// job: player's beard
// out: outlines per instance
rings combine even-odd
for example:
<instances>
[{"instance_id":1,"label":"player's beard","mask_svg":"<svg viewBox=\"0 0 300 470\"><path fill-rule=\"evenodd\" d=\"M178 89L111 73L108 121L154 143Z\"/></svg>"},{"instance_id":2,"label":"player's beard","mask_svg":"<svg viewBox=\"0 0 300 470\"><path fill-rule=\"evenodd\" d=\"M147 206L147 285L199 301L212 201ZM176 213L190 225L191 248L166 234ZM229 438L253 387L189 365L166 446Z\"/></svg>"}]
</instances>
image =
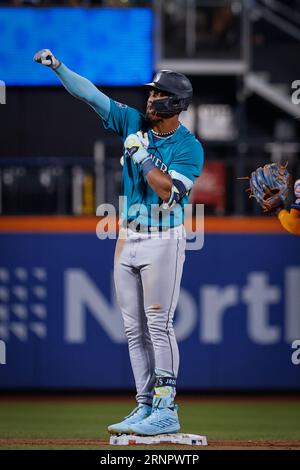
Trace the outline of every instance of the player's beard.
<instances>
[{"instance_id":1,"label":"player's beard","mask_svg":"<svg viewBox=\"0 0 300 470\"><path fill-rule=\"evenodd\" d=\"M157 124L157 123L162 121L165 117L158 113L154 111L154 110L151 105L150 107L149 104L146 109L146 118L149 123L150 124L152 125Z\"/></svg>"},{"instance_id":2,"label":"player's beard","mask_svg":"<svg viewBox=\"0 0 300 470\"><path fill-rule=\"evenodd\" d=\"M167 114L161 114L155 111L152 106L148 104L146 107L146 113L145 115L146 119L151 126L152 124L152 126L161 122L164 120L169 119L173 117L177 114L179 115L179 113Z\"/></svg>"}]
</instances>

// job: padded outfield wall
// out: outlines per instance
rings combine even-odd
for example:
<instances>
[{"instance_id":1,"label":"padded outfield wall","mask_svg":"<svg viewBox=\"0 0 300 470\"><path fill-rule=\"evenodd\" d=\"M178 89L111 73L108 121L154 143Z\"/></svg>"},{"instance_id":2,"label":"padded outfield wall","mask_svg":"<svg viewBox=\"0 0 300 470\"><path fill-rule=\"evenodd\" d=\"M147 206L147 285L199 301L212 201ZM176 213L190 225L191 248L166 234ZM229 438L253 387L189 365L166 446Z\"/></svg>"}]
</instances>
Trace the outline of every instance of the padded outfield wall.
<instances>
[{"instance_id":1,"label":"padded outfield wall","mask_svg":"<svg viewBox=\"0 0 300 470\"><path fill-rule=\"evenodd\" d=\"M2 217L0 224L0 338L6 344L6 364L0 366L0 386L2 390L14 388L65 389L97 389L101 390L130 388L134 386L121 315L115 300L113 284L113 259L115 240L99 240L95 234L96 218L26 218ZM205 389L226 390L300 390L300 366L291 361L300 357L292 346L294 340L300 339L300 239L284 232L275 218L236 219L232 218L216 219L207 217L205 221L205 243L201 250L187 252L179 304L176 313L175 324L181 355L179 388L189 390Z\"/></svg>"}]
</instances>

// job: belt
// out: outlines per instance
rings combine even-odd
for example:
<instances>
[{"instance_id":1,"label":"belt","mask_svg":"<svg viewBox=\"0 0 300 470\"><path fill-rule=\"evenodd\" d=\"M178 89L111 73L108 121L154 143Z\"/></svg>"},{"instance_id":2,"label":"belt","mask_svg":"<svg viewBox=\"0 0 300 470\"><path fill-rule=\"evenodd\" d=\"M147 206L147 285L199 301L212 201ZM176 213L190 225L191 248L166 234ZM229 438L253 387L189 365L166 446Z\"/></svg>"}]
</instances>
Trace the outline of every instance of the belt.
<instances>
[{"instance_id":1,"label":"belt","mask_svg":"<svg viewBox=\"0 0 300 470\"><path fill-rule=\"evenodd\" d=\"M132 222L122 222L122 227L124 228L128 228L138 233L148 233L163 232L168 231L171 227L155 226L143 225L139 223L135 224L132 220Z\"/></svg>"}]
</instances>

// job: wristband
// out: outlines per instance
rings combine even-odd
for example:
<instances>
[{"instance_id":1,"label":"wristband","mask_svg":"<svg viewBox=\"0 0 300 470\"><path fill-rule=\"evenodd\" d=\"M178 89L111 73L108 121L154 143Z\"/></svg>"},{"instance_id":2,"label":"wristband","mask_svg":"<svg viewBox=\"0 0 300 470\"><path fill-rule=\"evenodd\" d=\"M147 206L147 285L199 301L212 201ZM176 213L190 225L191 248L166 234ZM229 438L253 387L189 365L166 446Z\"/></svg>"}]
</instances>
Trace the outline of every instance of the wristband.
<instances>
[{"instance_id":1,"label":"wristband","mask_svg":"<svg viewBox=\"0 0 300 470\"><path fill-rule=\"evenodd\" d=\"M144 175L144 176L148 176L147 175L152 169L156 168L155 164L154 164L150 155L149 154L141 163L142 168Z\"/></svg>"}]
</instances>

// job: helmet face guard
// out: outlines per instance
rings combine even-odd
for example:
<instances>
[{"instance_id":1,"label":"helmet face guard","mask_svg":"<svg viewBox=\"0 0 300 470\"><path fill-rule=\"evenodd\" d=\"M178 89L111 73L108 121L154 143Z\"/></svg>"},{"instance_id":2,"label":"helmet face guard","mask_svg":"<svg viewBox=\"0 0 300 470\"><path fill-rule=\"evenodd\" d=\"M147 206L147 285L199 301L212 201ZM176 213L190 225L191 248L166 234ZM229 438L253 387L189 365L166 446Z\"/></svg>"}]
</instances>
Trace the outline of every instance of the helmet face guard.
<instances>
[{"instance_id":1,"label":"helmet face guard","mask_svg":"<svg viewBox=\"0 0 300 470\"><path fill-rule=\"evenodd\" d=\"M187 109L192 100L193 92L192 86L189 80L185 75L168 70L161 70L154 77L153 82L144 85L158 91L165 92L168 96L154 101L152 105L154 111L162 115L170 116L181 112L182 111Z\"/></svg>"},{"instance_id":2,"label":"helmet face guard","mask_svg":"<svg viewBox=\"0 0 300 470\"><path fill-rule=\"evenodd\" d=\"M191 98L179 98L175 95L171 95L165 98L155 100L152 105L154 111L162 115L173 115L187 109L191 101Z\"/></svg>"}]
</instances>

